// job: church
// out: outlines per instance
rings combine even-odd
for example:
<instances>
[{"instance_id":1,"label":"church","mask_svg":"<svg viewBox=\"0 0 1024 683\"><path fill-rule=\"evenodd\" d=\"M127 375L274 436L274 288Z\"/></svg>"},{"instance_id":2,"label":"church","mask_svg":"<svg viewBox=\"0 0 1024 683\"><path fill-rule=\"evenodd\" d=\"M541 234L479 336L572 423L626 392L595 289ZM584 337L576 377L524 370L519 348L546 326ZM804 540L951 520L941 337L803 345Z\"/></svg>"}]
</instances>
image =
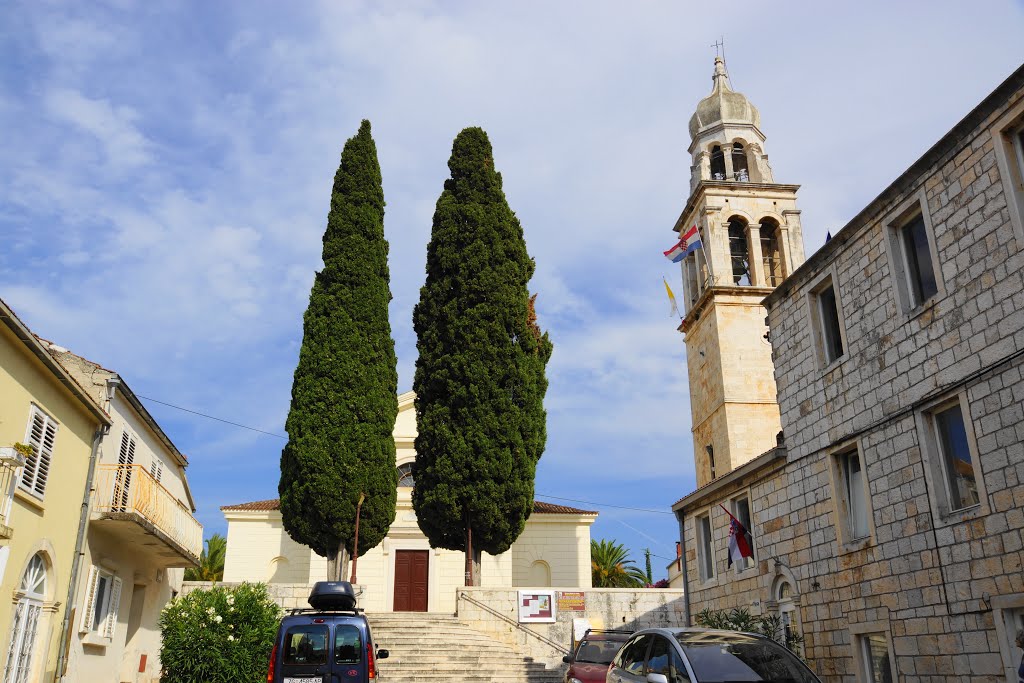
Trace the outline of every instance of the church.
<instances>
[{"instance_id":1,"label":"church","mask_svg":"<svg viewBox=\"0 0 1024 683\"><path fill-rule=\"evenodd\" d=\"M738 608L779 619L779 637L800 651L823 681L1014 681L1022 654L1013 637L1024 625L1024 199L1024 67L1020 67L809 258L804 255L796 185L777 183L767 159L759 112L745 96L732 90L723 59L717 58L711 94L700 101L690 121L691 193L673 229L684 237L694 226L701 245L680 261L685 310L680 330L685 336L697 488L672 505L680 527L681 574L689 623L702 611Z\"/></svg>"},{"instance_id":2,"label":"church","mask_svg":"<svg viewBox=\"0 0 1024 683\"><path fill-rule=\"evenodd\" d=\"M395 519L385 540L356 561L356 583L362 592L358 605L370 612L410 611L455 613L456 609L456 589L465 585L465 553L433 548L420 530L412 504L412 464L415 459L416 416L413 391L398 396L399 409L393 433L396 445L396 463L399 481ZM522 587L591 588L590 529L598 513L537 501L522 533L507 552L496 556L482 554L481 586L499 588ZM304 587L327 577L327 560L292 540L284 529L277 499L222 506L228 527L224 582L252 581L273 584L297 584Z\"/></svg>"}]
</instances>

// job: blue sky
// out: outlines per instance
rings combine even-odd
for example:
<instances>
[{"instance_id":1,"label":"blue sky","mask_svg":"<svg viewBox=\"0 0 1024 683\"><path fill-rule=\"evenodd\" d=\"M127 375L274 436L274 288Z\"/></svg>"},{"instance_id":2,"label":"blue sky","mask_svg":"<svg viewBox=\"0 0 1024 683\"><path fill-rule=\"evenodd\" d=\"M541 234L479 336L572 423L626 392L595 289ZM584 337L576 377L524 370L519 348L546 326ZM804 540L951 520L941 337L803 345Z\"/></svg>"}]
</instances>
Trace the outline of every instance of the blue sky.
<instances>
[{"instance_id":1,"label":"blue sky","mask_svg":"<svg viewBox=\"0 0 1024 683\"><path fill-rule=\"evenodd\" d=\"M814 251L1021 63L1022 1L697 4L693 2L498 2L109 2L31 2L6 3L0 32L0 295L37 333L121 373L138 394L281 435L302 332L301 320L320 253L332 181L343 142L370 118L382 168L394 299L390 311L402 391L410 389L416 349L410 314L424 276L425 249L453 138L465 126L480 125L489 133L510 204L521 220L536 267L539 318L555 343L548 396L549 439L535 485L540 499L601 511L592 535L624 541L642 566L642 548L651 547L658 576L673 553L677 530L668 506L695 487L684 346L666 302L661 276L679 276L660 253L674 242L671 228L689 195L688 118L710 89L715 40L724 35L732 84L759 107L775 178L799 185L807 254ZM207 533L226 530L219 505L275 497L282 440L149 402L148 406L191 462L189 478Z\"/></svg>"}]
</instances>

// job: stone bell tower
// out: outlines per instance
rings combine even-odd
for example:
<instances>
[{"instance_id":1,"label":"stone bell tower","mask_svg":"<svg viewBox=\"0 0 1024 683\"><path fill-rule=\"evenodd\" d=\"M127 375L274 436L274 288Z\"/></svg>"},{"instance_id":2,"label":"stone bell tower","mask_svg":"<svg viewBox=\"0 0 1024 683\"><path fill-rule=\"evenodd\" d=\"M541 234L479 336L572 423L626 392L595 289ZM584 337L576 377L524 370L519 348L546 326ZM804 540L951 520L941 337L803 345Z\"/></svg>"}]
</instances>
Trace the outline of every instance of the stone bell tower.
<instances>
[{"instance_id":1,"label":"stone bell tower","mask_svg":"<svg viewBox=\"0 0 1024 683\"><path fill-rule=\"evenodd\" d=\"M691 403L692 429L698 486L702 486L773 448L781 428L770 344L767 338L766 311L760 301L804 260L800 213L795 203L798 186L776 183L764 149L759 112L744 95L732 90L723 58L716 56L712 93L701 101L690 120L691 193L673 229L683 235L696 225L703 246L681 261L685 315L680 329L685 335Z\"/></svg>"}]
</instances>

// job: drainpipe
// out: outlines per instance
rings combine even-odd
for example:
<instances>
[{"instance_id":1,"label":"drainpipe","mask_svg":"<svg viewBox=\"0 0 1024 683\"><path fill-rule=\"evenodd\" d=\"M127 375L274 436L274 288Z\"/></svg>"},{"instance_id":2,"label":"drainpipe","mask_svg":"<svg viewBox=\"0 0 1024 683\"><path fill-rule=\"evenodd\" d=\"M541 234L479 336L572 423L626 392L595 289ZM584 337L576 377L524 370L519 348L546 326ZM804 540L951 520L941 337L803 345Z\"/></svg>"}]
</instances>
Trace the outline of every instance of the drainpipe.
<instances>
[{"instance_id":1,"label":"drainpipe","mask_svg":"<svg viewBox=\"0 0 1024 683\"><path fill-rule=\"evenodd\" d=\"M77 581L84 555L83 550L88 523L94 478L99 449L102 439L109 431L109 426L101 425L96 431L92 445L84 494L81 507L79 524L68 592L61 629L61 636L54 679L55 683L60 681L64 675L71 632L71 613L77 599ZM108 387L108 392L112 392L112 387Z\"/></svg>"},{"instance_id":2,"label":"drainpipe","mask_svg":"<svg viewBox=\"0 0 1024 683\"><path fill-rule=\"evenodd\" d=\"M682 508L675 512L678 524L681 552L681 556L679 560L682 573L684 588L684 611L685 627L692 627L688 577L687 570L686 553L685 532L684 522L685 516Z\"/></svg>"}]
</instances>

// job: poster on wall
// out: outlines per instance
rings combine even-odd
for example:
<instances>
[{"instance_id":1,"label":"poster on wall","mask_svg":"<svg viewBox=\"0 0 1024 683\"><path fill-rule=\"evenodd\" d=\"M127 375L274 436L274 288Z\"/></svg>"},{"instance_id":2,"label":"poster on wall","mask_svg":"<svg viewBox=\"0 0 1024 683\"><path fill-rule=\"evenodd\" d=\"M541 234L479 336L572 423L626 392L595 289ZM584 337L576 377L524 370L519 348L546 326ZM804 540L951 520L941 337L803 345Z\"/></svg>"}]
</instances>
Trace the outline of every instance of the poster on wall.
<instances>
[{"instance_id":1,"label":"poster on wall","mask_svg":"<svg viewBox=\"0 0 1024 683\"><path fill-rule=\"evenodd\" d=\"M555 591L531 589L518 591L518 623L554 623L556 620Z\"/></svg>"}]
</instances>

